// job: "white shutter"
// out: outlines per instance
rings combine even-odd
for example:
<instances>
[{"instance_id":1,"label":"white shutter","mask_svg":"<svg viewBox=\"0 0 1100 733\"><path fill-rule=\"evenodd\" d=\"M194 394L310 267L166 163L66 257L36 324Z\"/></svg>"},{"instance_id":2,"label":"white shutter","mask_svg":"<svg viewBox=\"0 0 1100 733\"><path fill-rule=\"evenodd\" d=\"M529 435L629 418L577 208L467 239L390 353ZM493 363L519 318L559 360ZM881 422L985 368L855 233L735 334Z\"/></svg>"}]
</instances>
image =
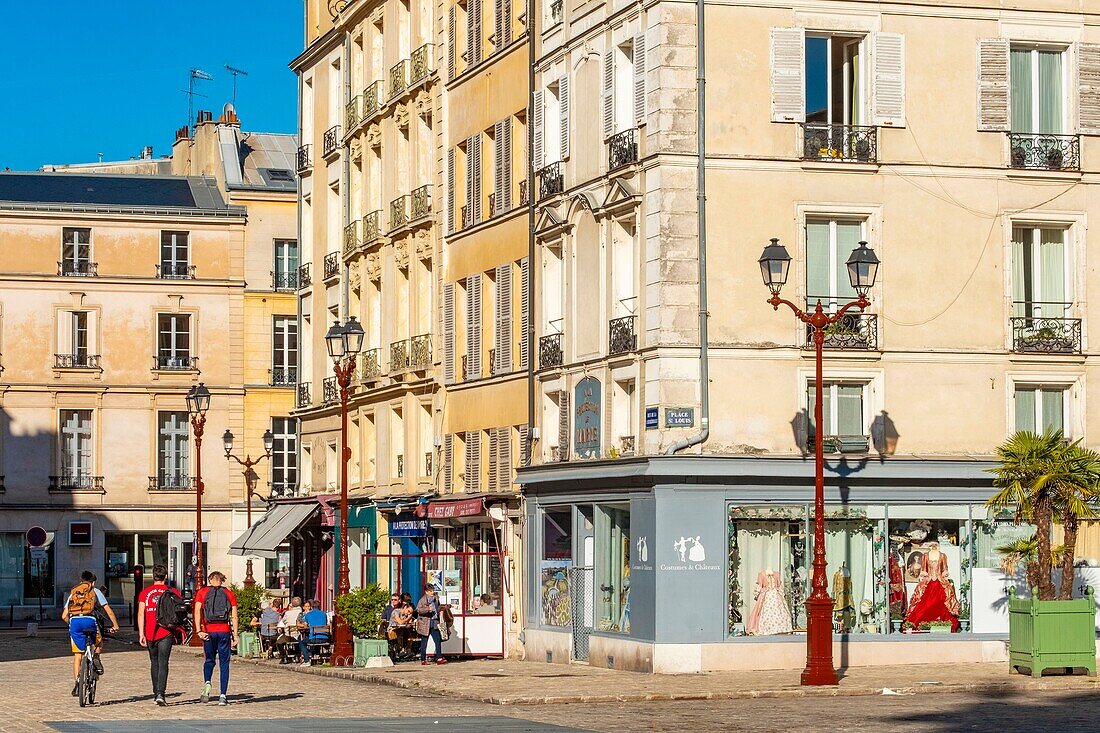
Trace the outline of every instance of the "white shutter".
<instances>
[{"instance_id":1,"label":"white shutter","mask_svg":"<svg viewBox=\"0 0 1100 733\"><path fill-rule=\"evenodd\" d=\"M452 281L443 284L443 301L442 306L444 361L444 381L448 384L454 383L455 378L455 285Z\"/></svg>"},{"instance_id":2,"label":"white shutter","mask_svg":"<svg viewBox=\"0 0 1100 733\"><path fill-rule=\"evenodd\" d=\"M497 0L503 5L502 18L503 22L501 32L503 40L498 36L497 47L503 47L509 45L513 39L512 22L512 17L513 13L511 0Z\"/></svg>"},{"instance_id":3,"label":"white shutter","mask_svg":"<svg viewBox=\"0 0 1100 733\"><path fill-rule=\"evenodd\" d=\"M502 172L502 188L497 195L498 206L502 212L510 211L512 206L512 120L509 116L500 123L502 136L504 140L502 148L503 153Z\"/></svg>"},{"instance_id":4,"label":"white shutter","mask_svg":"<svg viewBox=\"0 0 1100 733\"><path fill-rule=\"evenodd\" d=\"M879 33L873 35L874 48L873 53L874 73L872 93L872 119L875 126L904 127L906 115L905 102L905 56L904 37L900 33Z\"/></svg>"},{"instance_id":5,"label":"white shutter","mask_svg":"<svg viewBox=\"0 0 1100 733\"><path fill-rule=\"evenodd\" d=\"M455 150L452 146L447 152L446 164L447 186L447 190L446 194L447 198L446 224L448 234L455 232L455 215L456 211L455 202L455 179L456 175L455 166Z\"/></svg>"},{"instance_id":6,"label":"white shutter","mask_svg":"<svg viewBox=\"0 0 1100 733\"><path fill-rule=\"evenodd\" d=\"M482 376L481 355L482 348L481 337L481 322L482 318L481 295L481 273L468 276L467 283L467 375L468 379L477 379Z\"/></svg>"},{"instance_id":7,"label":"white shutter","mask_svg":"<svg viewBox=\"0 0 1100 733\"><path fill-rule=\"evenodd\" d=\"M520 449L521 466L526 466L530 465L530 456L531 452L529 442L529 438L530 432L528 423L518 426Z\"/></svg>"},{"instance_id":8,"label":"white shutter","mask_svg":"<svg viewBox=\"0 0 1100 733\"><path fill-rule=\"evenodd\" d=\"M448 58L448 79L453 80L456 75L456 8L453 4L449 9L448 16L448 46L447 50Z\"/></svg>"},{"instance_id":9,"label":"white shutter","mask_svg":"<svg viewBox=\"0 0 1100 733\"><path fill-rule=\"evenodd\" d=\"M468 33L467 54L468 66L472 67L482 61L482 40L481 5L484 0L470 0L467 7L467 27Z\"/></svg>"},{"instance_id":10,"label":"white shutter","mask_svg":"<svg viewBox=\"0 0 1100 733\"><path fill-rule=\"evenodd\" d=\"M535 90L533 94L532 108L533 130L533 168L537 171L543 167L544 145L544 109L543 104L544 92L541 90Z\"/></svg>"},{"instance_id":11,"label":"white shutter","mask_svg":"<svg viewBox=\"0 0 1100 733\"><path fill-rule=\"evenodd\" d=\"M511 491L513 481L512 452L512 430L510 426L498 427L497 448L497 470L496 481L497 491Z\"/></svg>"},{"instance_id":12,"label":"white shutter","mask_svg":"<svg viewBox=\"0 0 1100 733\"><path fill-rule=\"evenodd\" d=\"M470 224L476 224L482 221L482 174L483 170L482 161L482 138L480 134L475 134L469 139L468 148L468 174L472 183L471 194L472 199L466 202L470 209Z\"/></svg>"},{"instance_id":13,"label":"white shutter","mask_svg":"<svg viewBox=\"0 0 1100 733\"><path fill-rule=\"evenodd\" d=\"M465 488L466 492L479 492L481 488L481 431L466 431L465 436L465 456L466 460L465 473L466 477Z\"/></svg>"},{"instance_id":14,"label":"white shutter","mask_svg":"<svg viewBox=\"0 0 1100 733\"><path fill-rule=\"evenodd\" d=\"M1100 135L1100 44L1079 43L1077 47L1078 71L1078 111L1079 119L1078 130L1081 134Z\"/></svg>"},{"instance_id":15,"label":"white shutter","mask_svg":"<svg viewBox=\"0 0 1100 733\"><path fill-rule=\"evenodd\" d=\"M505 210L503 205L504 173L504 146L505 142L503 130L504 122L496 122L494 128L494 206L490 216L498 214Z\"/></svg>"},{"instance_id":16,"label":"white shutter","mask_svg":"<svg viewBox=\"0 0 1100 733\"><path fill-rule=\"evenodd\" d=\"M530 292L530 271L528 258L524 257L520 262L520 319L521 323L520 354L520 369L526 372L529 368L530 360L530 346L531 342L529 330L530 326L529 314Z\"/></svg>"},{"instance_id":17,"label":"white shutter","mask_svg":"<svg viewBox=\"0 0 1100 733\"><path fill-rule=\"evenodd\" d=\"M495 373L500 374L511 372L513 363L512 356L512 263L508 263L496 267L495 336L496 362L494 366Z\"/></svg>"},{"instance_id":18,"label":"white shutter","mask_svg":"<svg viewBox=\"0 0 1100 733\"><path fill-rule=\"evenodd\" d=\"M773 122L805 122L805 86L804 79L805 31L801 28L771 28L771 85L772 89L771 114Z\"/></svg>"},{"instance_id":19,"label":"white shutter","mask_svg":"<svg viewBox=\"0 0 1100 733\"><path fill-rule=\"evenodd\" d=\"M563 161L568 159L570 142L569 112L570 104L570 86L568 76L563 76L558 79L560 134L560 154L559 159Z\"/></svg>"},{"instance_id":20,"label":"white shutter","mask_svg":"<svg viewBox=\"0 0 1100 733\"><path fill-rule=\"evenodd\" d=\"M614 57L615 49L613 48L604 53L602 81L602 100L603 132L605 140L615 133L614 124Z\"/></svg>"},{"instance_id":21,"label":"white shutter","mask_svg":"<svg viewBox=\"0 0 1100 733\"><path fill-rule=\"evenodd\" d=\"M646 106L646 37L644 32L634 36L633 43L633 106L635 122L639 125L645 124Z\"/></svg>"},{"instance_id":22,"label":"white shutter","mask_svg":"<svg viewBox=\"0 0 1100 733\"><path fill-rule=\"evenodd\" d=\"M489 438L488 492L494 492L498 491L498 481L499 469L498 465L499 455L499 429L494 427L488 429Z\"/></svg>"},{"instance_id":23,"label":"white shutter","mask_svg":"<svg viewBox=\"0 0 1100 733\"><path fill-rule=\"evenodd\" d=\"M567 460L570 455L569 424L569 394L567 390L560 390L558 405L559 410L558 421L558 438L559 450L562 460Z\"/></svg>"},{"instance_id":24,"label":"white shutter","mask_svg":"<svg viewBox=\"0 0 1100 733\"><path fill-rule=\"evenodd\" d=\"M977 49L979 74L978 83L978 131L1009 131L1009 88L1008 77L1009 55L1009 42L1005 39L979 39Z\"/></svg>"},{"instance_id":25,"label":"white shutter","mask_svg":"<svg viewBox=\"0 0 1100 733\"><path fill-rule=\"evenodd\" d=\"M452 433L444 436L443 445L443 493L453 493L453 478L454 474L453 469L454 437Z\"/></svg>"}]
</instances>

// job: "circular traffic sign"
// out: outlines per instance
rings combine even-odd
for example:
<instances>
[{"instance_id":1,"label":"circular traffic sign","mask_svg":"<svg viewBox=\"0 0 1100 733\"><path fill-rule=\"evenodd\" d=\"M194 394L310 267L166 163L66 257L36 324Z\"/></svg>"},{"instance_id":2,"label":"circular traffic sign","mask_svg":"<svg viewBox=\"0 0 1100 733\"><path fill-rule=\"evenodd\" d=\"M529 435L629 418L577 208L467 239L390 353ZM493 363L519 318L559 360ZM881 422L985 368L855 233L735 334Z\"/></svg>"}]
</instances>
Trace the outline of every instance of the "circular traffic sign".
<instances>
[{"instance_id":1,"label":"circular traffic sign","mask_svg":"<svg viewBox=\"0 0 1100 733\"><path fill-rule=\"evenodd\" d=\"M26 538L29 546L36 547L40 547L46 543L47 538L47 534L45 530L37 525L27 530L26 534Z\"/></svg>"}]
</instances>

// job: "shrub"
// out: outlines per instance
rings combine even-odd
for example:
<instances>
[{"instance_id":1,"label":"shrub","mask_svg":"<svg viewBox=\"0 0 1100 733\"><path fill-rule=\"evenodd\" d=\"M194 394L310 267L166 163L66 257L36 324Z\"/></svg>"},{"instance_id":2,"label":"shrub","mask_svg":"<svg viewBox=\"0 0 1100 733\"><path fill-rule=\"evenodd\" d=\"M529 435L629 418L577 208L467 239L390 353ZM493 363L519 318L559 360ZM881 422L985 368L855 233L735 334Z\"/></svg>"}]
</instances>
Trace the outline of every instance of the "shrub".
<instances>
[{"instance_id":1,"label":"shrub","mask_svg":"<svg viewBox=\"0 0 1100 733\"><path fill-rule=\"evenodd\" d=\"M259 614L261 601L269 597L265 588L258 584L250 587L241 585L232 584L228 587L237 599L238 622L240 630L252 631L249 625L250 620Z\"/></svg>"},{"instance_id":2,"label":"shrub","mask_svg":"<svg viewBox=\"0 0 1100 733\"><path fill-rule=\"evenodd\" d=\"M335 604L337 612L345 619L354 635L358 637L374 636L382 620L382 611L389 600L389 593L377 585L373 584L366 587L353 589L348 594L335 597Z\"/></svg>"}]
</instances>

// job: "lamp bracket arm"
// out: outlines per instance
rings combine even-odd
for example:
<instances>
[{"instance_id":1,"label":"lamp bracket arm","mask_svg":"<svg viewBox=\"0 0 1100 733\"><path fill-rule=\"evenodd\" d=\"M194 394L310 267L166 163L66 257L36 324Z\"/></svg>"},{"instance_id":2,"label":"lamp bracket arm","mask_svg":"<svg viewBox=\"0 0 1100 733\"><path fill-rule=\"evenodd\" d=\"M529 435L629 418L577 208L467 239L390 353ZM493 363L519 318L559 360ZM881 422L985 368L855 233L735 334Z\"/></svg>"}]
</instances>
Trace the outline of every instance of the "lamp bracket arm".
<instances>
[{"instance_id":1,"label":"lamp bracket arm","mask_svg":"<svg viewBox=\"0 0 1100 733\"><path fill-rule=\"evenodd\" d=\"M834 323L843 318L847 311L853 308L858 308L862 311L866 309L870 304L870 302L865 296L861 296L859 299L847 303L834 314L829 317L829 322Z\"/></svg>"}]
</instances>

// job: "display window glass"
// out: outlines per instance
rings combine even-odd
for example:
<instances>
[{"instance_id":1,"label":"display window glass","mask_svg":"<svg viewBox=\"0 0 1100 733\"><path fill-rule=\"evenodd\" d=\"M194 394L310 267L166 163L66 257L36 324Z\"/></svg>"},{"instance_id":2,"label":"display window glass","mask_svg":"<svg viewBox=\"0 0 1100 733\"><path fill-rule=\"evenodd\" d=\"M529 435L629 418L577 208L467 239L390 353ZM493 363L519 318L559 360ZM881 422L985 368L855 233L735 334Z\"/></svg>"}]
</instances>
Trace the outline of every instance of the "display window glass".
<instances>
[{"instance_id":1,"label":"display window glass","mask_svg":"<svg viewBox=\"0 0 1100 733\"><path fill-rule=\"evenodd\" d=\"M572 563L573 523L573 507L549 507L543 512L542 531L542 552L540 560L540 595L541 620L544 625L565 627L570 623L570 605L569 582Z\"/></svg>"},{"instance_id":2,"label":"display window glass","mask_svg":"<svg viewBox=\"0 0 1100 733\"><path fill-rule=\"evenodd\" d=\"M881 522L861 517L835 519L827 514L825 541L827 564L826 574L834 606L833 629L835 633L878 633L883 603L882 575L875 570L881 563L881 555L877 561L874 545L876 530L880 530ZM850 514L860 514L858 510Z\"/></svg>"},{"instance_id":3,"label":"display window glass","mask_svg":"<svg viewBox=\"0 0 1100 733\"><path fill-rule=\"evenodd\" d=\"M596 575L598 587L597 628L602 631L630 633L630 621L629 590L630 586L630 512L627 506L598 506L596 516L596 540L597 552Z\"/></svg>"},{"instance_id":4,"label":"display window glass","mask_svg":"<svg viewBox=\"0 0 1100 733\"><path fill-rule=\"evenodd\" d=\"M766 636L804 631L806 622L804 603L807 574L806 512L804 506L778 507L753 507L731 506L729 518L729 632L733 635Z\"/></svg>"},{"instance_id":5,"label":"display window glass","mask_svg":"<svg viewBox=\"0 0 1100 733\"><path fill-rule=\"evenodd\" d=\"M973 561L973 544L965 522L957 519L931 519L918 517L910 519L891 519L889 536L890 546L890 583L891 632L920 633L955 633L969 629L969 609L970 571Z\"/></svg>"}]
</instances>

